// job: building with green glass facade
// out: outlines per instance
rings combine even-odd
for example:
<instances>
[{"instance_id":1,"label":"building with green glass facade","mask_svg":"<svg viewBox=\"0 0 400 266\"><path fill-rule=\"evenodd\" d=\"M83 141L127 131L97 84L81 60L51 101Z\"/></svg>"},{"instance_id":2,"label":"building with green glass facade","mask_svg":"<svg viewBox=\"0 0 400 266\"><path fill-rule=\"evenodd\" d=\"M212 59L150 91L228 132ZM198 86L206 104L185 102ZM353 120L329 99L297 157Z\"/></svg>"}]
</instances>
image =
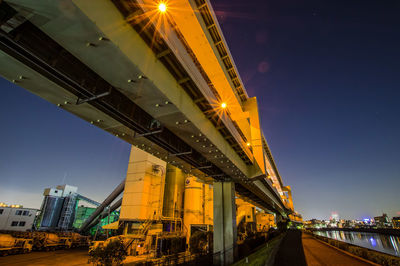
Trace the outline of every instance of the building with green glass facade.
<instances>
[{"instance_id":1,"label":"building with green glass facade","mask_svg":"<svg viewBox=\"0 0 400 266\"><path fill-rule=\"evenodd\" d=\"M85 221L87 219L93 214L96 209L96 208L91 207L87 207L82 205L76 207L75 215L75 219L73 225L74 228L79 229ZM97 229L99 233L103 232L102 226L106 225L113 222L118 221L119 217L119 211L112 211L109 216L107 216L101 220L100 224L90 229L90 232L93 236L95 233Z\"/></svg>"}]
</instances>

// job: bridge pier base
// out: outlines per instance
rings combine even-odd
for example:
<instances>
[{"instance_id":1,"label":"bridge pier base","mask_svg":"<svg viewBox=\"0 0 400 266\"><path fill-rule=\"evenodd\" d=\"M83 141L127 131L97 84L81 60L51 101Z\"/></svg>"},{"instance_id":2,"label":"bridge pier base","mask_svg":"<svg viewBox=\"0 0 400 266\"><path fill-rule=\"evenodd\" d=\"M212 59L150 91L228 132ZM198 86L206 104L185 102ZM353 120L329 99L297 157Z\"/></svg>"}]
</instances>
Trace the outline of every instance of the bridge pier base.
<instances>
[{"instance_id":1,"label":"bridge pier base","mask_svg":"<svg viewBox=\"0 0 400 266\"><path fill-rule=\"evenodd\" d=\"M237 237L236 216L235 193L235 186L234 182L214 182L213 189L213 214L214 212L213 221L213 228L214 232L213 241L214 257L213 259L214 265L232 265L237 255Z\"/></svg>"}]
</instances>

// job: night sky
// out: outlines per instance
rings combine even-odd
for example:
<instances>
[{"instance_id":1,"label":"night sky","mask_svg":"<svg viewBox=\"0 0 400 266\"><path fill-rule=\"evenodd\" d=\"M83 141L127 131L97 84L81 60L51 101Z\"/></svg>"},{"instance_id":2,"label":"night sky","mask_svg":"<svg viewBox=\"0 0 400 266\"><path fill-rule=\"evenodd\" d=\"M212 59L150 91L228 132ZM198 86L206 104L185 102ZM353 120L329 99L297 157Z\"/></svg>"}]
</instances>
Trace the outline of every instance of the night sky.
<instances>
[{"instance_id":1,"label":"night sky","mask_svg":"<svg viewBox=\"0 0 400 266\"><path fill-rule=\"evenodd\" d=\"M316 218L327 219L332 212L337 212L341 218L365 218L386 213L390 216L400 215L400 137L400 81L400 1L347 1L251 0L213 0L212 2L232 54L250 97L256 96L262 113L262 125L284 183L292 187L295 207L305 219ZM77 186L82 194L100 201L125 177L130 146L126 143L1 78L0 131L0 202L39 208L44 188L64 183Z\"/></svg>"}]
</instances>

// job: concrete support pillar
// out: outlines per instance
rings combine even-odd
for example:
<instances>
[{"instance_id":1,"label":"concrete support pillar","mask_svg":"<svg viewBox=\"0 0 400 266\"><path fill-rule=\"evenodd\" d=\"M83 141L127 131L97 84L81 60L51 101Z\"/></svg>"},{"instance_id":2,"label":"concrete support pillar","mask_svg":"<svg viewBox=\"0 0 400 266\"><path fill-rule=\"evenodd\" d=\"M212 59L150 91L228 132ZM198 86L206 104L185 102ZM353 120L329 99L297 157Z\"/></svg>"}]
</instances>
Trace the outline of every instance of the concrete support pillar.
<instances>
[{"instance_id":1,"label":"concrete support pillar","mask_svg":"<svg viewBox=\"0 0 400 266\"><path fill-rule=\"evenodd\" d=\"M276 224L278 228L278 230L282 231L286 231L287 230L287 226L288 222L287 218L286 218L279 214L276 214Z\"/></svg>"},{"instance_id":2,"label":"concrete support pillar","mask_svg":"<svg viewBox=\"0 0 400 266\"><path fill-rule=\"evenodd\" d=\"M279 214L276 214L275 218L276 220L276 224L278 224L278 223L283 221L283 217Z\"/></svg>"},{"instance_id":3,"label":"concrete support pillar","mask_svg":"<svg viewBox=\"0 0 400 266\"><path fill-rule=\"evenodd\" d=\"M214 258L214 265L231 265L234 261L237 255L237 237L236 216L235 193L235 189L234 182L214 182L213 190L214 204L213 208L214 214L214 234L213 238Z\"/></svg>"}]
</instances>

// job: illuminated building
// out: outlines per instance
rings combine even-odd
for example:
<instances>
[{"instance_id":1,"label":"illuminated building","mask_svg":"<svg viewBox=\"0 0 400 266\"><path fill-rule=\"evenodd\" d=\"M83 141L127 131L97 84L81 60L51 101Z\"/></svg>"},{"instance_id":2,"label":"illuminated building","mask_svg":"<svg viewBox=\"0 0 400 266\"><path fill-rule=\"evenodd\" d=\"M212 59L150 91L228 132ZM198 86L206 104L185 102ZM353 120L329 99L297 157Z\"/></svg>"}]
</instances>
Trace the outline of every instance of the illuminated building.
<instances>
[{"instance_id":1,"label":"illuminated building","mask_svg":"<svg viewBox=\"0 0 400 266\"><path fill-rule=\"evenodd\" d=\"M400 229L400 217L394 217L393 216L392 221L393 228L398 229Z\"/></svg>"},{"instance_id":2,"label":"illuminated building","mask_svg":"<svg viewBox=\"0 0 400 266\"><path fill-rule=\"evenodd\" d=\"M333 212L332 211L330 220L334 223L339 221L339 214L335 212Z\"/></svg>"},{"instance_id":3,"label":"illuminated building","mask_svg":"<svg viewBox=\"0 0 400 266\"><path fill-rule=\"evenodd\" d=\"M389 219L386 213L383 213L382 216L380 216L374 217L374 220L376 227L381 228L387 227L391 224L390 223Z\"/></svg>"},{"instance_id":4,"label":"illuminated building","mask_svg":"<svg viewBox=\"0 0 400 266\"><path fill-rule=\"evenodd\" d=\"M316 219L310 219L312 220L305 221L304 224L306 228L315 228L317 229L322 228L326 228L327 226L327 224L322 220L323 221Z\"/></svg>"}]
</instances>

